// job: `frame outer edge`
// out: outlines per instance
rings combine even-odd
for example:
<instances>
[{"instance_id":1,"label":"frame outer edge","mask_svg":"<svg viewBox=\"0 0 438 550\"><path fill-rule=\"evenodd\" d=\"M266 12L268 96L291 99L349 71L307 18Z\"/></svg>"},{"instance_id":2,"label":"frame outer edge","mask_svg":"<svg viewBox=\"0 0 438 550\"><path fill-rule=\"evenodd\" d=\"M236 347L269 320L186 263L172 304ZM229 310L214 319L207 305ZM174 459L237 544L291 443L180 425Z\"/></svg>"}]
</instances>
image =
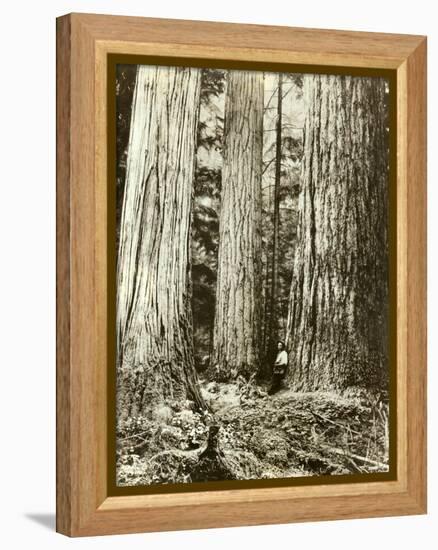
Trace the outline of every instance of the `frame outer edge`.
<instances>
[{"instance_id":1,"label":"frame outer edge","mask_svg":"<svg viewBox=\"0 0 438 550\"><path fill-rule=\"evenodd\" d=\"M407 60L407 149L405 153L407 160L407 202L408 214L407 218L408 310L408 397L407 401L408 441L408 490L413 500L413 506L418 514L427 513L427 149L427 40L425 37Z\"/></svg>"},{"instance_id":2,"label":"frame outer edge","mask_svg":"<svg viewBox=\"0 0 438 550\"><path fill-rule=\"evenodd\" d=\"M87 281L94 290L94 275L88 269L89 263L80 266L76 263L77 247L95 228L96 220L90 219L88 228L80 227L78 207L81 199L79 192L86 190L89 196L90 181L81 181L76 172L86 173L85 168L76 166L80 147L78 121L87 125L82 136L85 140L95 135L95 129L88 126L94 122L87 119L88 110L75 91L78 63L89 47L76 41L95 45L96 39L87 16L72 14L57 18L57 520L56 531L70 536L209 527L218 526L215 519L200 525L193 519L183 526L178 519L171 524L159 518L162 512L156 508L149 511L151 523L146 530L143 517L138 523L129 511L98 512L94 497L90 497L97 464L87 463L91 468L86 472L87 460L83 459L81 451L88 455L92 437L80 434L80 427L91 410L92 402L89 397L80 396L76 393L95 378L97 365L83 364L85 355L91 352L91 360L95 351L92 341L94 330L85 338L83 351L75 349L85 329L78 330L80 291L85 289L88 299ZM426 40L422 39L406 60L407 112L407 146L403 152L407 160L407 243L408 339L407 346L408 374L408 492L400 495L399 506L390 510L384 506L376 515L418 514L426 511L426 275L426 131L425 120L426 98ZM231 519L221 521L221 525L256 525L298 520L293 518L262 520L254 508L254 521ZM332 515L319 512L297 521L333 519ZM89 156L94 154L94 145L91 151L82 151L88 170L95 161ZM363 511L354 515L348 513L345 517L374 517L373 511ZM115 520L119 516L112 527L102 518ZM196 506L186 512L189 517L195 513ZM81 60L87 63L95 63L95 59ZM211 506L222 510L223 505ZM80 274L84 279L80 285ZM80 383L81 375L86 378Z\"/></svg>"},{"instance_id":3,"label":"frame outer edge","mask_svg":"<svg viewBox=\"0 0 438 550\"><path fill-rule=\"evenodd\" d=\"M70 421L71 410L70 387L71 382L70 373L71 360L70 353L71 344L70 299L71 272L70 257L71 229L70 210L71 156L70 128L71 124L71 17L67 15L56 20L56 149L57 153L56 166L56 262L57 266L56 281L56 323L57 327L56 346L56 517L56 532L71 535L72 495L71 426Z\"/></svg>"}]
</instances>

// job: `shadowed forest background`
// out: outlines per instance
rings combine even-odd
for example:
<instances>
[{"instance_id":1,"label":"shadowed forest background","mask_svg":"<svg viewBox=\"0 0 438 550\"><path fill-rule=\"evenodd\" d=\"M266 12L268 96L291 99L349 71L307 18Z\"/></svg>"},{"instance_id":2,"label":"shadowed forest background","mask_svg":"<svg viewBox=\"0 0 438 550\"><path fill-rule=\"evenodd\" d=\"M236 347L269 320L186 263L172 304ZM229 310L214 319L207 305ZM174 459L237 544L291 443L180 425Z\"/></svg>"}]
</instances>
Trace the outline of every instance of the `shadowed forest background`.
<instances>
[{"instance_id":1,"label":"shadowed forest background","mask_svg":"<svg viewBox=\"0 0 438 550\"><path fill-rule=\"evenodd\" d=\"M388 88L386 80L374 78L118 65L116 86L117 124L117 482L119 486L381 472L388 471L389 450L388 411ZM278 341L285 341L289 364L280 390L268 396Z\"/></svg>"}]
</instances>

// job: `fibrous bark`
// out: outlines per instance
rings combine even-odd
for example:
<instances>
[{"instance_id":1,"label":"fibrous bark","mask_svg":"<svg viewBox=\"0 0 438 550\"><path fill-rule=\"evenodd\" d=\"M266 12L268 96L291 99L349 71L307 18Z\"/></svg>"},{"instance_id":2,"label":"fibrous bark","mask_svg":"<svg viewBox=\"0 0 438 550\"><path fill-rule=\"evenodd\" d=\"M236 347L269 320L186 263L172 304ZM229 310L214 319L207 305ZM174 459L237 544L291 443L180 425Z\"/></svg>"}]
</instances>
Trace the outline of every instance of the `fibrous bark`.
<instances>
[{"instance_id":1,"label":"fibrous bark","mask_svg":"<svg viewBox=\"0 0 438 550\"><path fill-rule=\"evenodd\" d=\"M196 135L200 87L200 71L196 69L139 66L133 101L126 181L122 213L117 278L117 338L118 342L117 403L121 418L151 411L152 406L170 399L190 399L203 406L194 369L190 282L190 228Z\"/></svg>"},{"instance_id":2,"label":"fibrous bark","mask_svg":"<svg viewBox=\"0 0 438 550\"><path fill-rule=\"evenodd\" d=\"M287 346L289 350L289 376L292 387L305 390L340 389L352 386L371 387L385 384L388 368L388 152L385 122L385 80L378 78L310 75L305 78L304 89L307 113L305 127L304 159L297 248L295 254L287 332Z\"/></svg>"},{"instance_id":3,"label":"fibrous bark","mask_svg":"<svg viewBox=\"0 0 438 550\"><path fill-rule=\"evenodd\" d=\"M217 369L216 376L220 379L229 379L239 374L248 375L258 370L260 361L261 323L261 298L262 294L261 267L261 194L263 107L263 74L259 72L230 71L228 76L227 93L225 105L224 158L222 174L222 183L218 261L218 280L216 301L213 363Z\"/></svg>"}]
</instances>

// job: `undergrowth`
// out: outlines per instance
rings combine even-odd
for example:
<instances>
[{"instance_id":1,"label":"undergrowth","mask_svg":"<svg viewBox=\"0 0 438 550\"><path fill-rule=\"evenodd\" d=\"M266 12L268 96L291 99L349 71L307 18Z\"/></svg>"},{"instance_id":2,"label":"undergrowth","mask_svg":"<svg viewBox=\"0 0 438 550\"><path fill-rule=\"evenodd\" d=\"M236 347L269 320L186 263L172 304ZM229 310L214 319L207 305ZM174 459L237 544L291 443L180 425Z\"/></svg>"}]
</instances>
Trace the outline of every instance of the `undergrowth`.
<instances>
[{"instance_id":1,"label":"undergrowth","mask_svg":"<svg viewBox=\"0 0 438 550\"><path fill-rule=\"evenodd\" d=\"M166 404L155 410L148 416L141 416L119 423L117 427L117 483L121 486L190 482L199 460L206 448L210 426L219 426L218 445L233 479L254 479L383 472L388 470L389 439L388 434L388 402L385 394L374 394L361 390L351 390L341 395L333 393L295 393L287 389L269 397L264 388L241 380L230 384L210 382L202 383L202 392L211 411L198 413L191 402Z\"/></svg>"}]
</instances>

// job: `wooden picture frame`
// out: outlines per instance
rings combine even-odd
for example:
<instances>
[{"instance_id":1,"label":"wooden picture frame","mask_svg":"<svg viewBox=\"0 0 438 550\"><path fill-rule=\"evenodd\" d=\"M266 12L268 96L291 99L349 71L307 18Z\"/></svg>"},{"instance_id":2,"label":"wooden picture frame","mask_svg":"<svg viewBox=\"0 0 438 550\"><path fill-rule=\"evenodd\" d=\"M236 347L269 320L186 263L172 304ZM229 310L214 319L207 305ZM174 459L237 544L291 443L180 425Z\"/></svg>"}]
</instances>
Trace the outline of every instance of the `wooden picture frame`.
<instances>
[{"instance_id":1,"label":"wooden picture frame","mask_svg":"<svg viewBox=\"0 0 438 550\"><path fill-rule=\"evenodd\" d=\"M77 536L295 522L426 513L426 38L421 36L353 32L81 14L72 14L57 18L57 531L70 536ZM108 421L107 398L108 373L107 228L108 223L107 154L107 96L108 56L115 54L151 56L155 58L183 58L200 61L250 62L259 64L304 65L354 70L391 70L396 84L397 120L396 157L396 316L396 475L390 480L359 483L321 483L309 485L112 496L108 494Z\"/></svg>"}]
</instances>

